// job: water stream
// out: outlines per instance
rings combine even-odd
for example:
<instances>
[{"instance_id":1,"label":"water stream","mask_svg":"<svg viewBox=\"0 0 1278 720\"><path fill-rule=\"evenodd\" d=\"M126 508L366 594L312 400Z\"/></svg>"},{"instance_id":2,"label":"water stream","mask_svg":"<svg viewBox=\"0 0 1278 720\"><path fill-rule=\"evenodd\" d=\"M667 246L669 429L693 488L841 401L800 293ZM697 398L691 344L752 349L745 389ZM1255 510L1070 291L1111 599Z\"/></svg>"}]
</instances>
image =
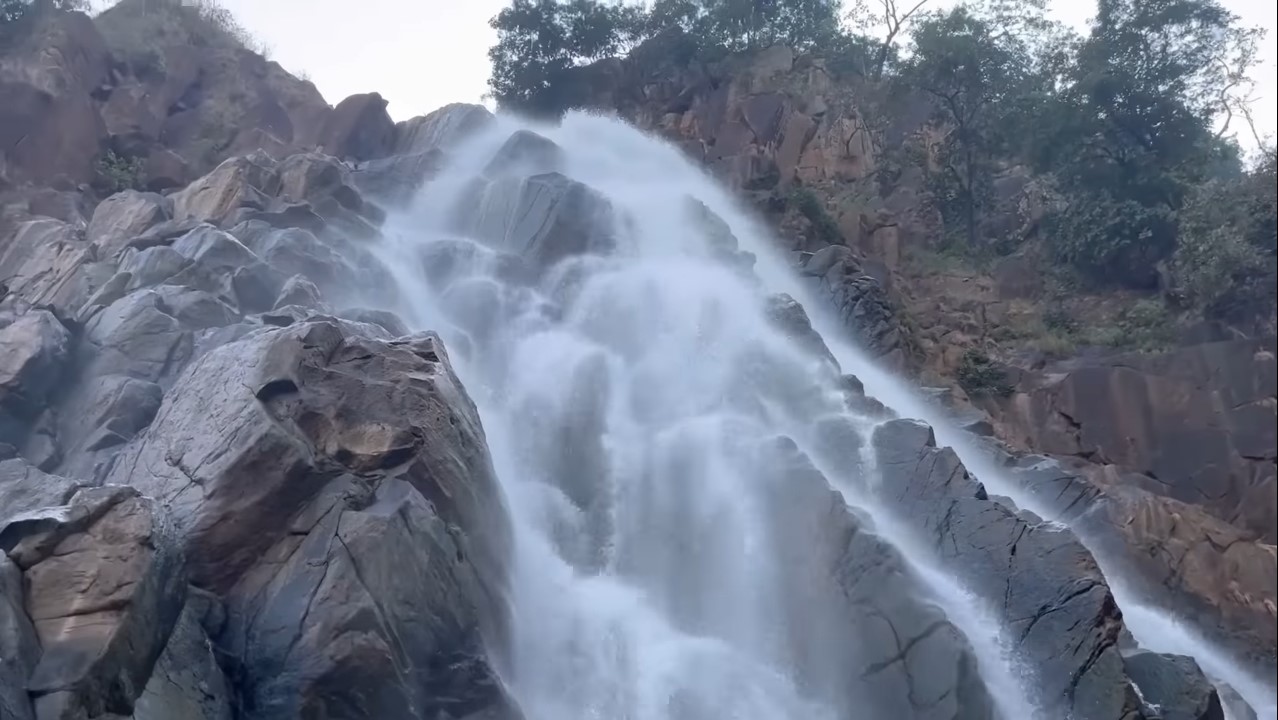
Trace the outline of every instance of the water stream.
<instances>
[{"instance_id":1,"label":"water stream","mask_svg":"<svg viewBox=\"0 0 1278 720\"><path fill-rule=\"evenodd\" d=\"M508 661L502 672L529 720L874 720L869 699L844 688L843 675L867 654L822 637L828 601L805 591L801 568L807 538L786 512L779 476L788 437L817 464L827 482L906 560L923 602L941 608L972 645L982 679L1003 719L1033 719L1032 678L1008 651L998 624L955 576L932 564L908 533L877 507L872 452L857 462L833 463L816 448L814 418L840 418L865 441L875 421L848 411L838 390L838 375L822 358L785 339L766 313L766 294L784 291L802 301L845 372L857 374L870 394L903 415L927 419L987 483L981 456L933 408L850 345L774 250L774 243L726 191L671 147L612 119L573 114L555 128L503 118L453 151L447 171L425 188L412 212L392 220L382 251L408 301L402 310L414 326L440 330L483 419L494 461L512 509L516 541L511 593L514 616ZM529 128L558 144L557 169L608 199L615 247L611 253L567 259L535 276L479 243L455 220L459 207L472 214L512 211L502 197L475 194L475 182L513 133ZM687 209L693 197L725 222L742 247L758 256L753 275L730 267L715 252L710 232ZM1246 695L1250 686L1203 662ZM996 490L1017 499L1013 487Z\"/></svg>"}]
</instances>

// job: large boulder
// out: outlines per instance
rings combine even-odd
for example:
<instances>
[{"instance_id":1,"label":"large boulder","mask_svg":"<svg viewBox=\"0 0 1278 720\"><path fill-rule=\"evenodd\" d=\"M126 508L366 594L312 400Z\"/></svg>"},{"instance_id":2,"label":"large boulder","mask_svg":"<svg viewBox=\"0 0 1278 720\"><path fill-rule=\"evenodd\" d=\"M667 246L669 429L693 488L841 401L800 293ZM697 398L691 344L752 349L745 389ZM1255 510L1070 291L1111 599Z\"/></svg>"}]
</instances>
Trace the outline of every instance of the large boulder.
<instances>
[{"instance_id":1,"label":"large boulder","mask_svg":"<svg viewBox=\"0 0 1278 720\"><path fill-rule=\"evenodd\" d=\"M99 258L112 258L146 230L168 219L169 209L167 201L158 194L126 191L107 198L95 210L87 230L87 241L94 247Z\"/></svg>"},{"instance_id":2,"label":"large boulder","mask_svg":"<svg viewBox=\"0 0 1278 720\"><path fill-rule=\"evenodd\" d=\"M1004 624L1018 656L1035 674L1036 700L1050 716L1103 720L1139 717L1140 706L1116 645L1124 628L1121 614L1093 557L1067 529L1025 513L1016 513L989 499L983 486L969 475L952 449L936 447L931 428L917 421L893 420L879 427L872 438L882 476L881 496L891 510L929 540L937 561L956 571L970 589L993 608Z\"/></svg>"},{"instance_id":3,"label":"large boulder","mask_svg":"<svg viewBox=\"0 0 1278 720\"><path fill-rule=\"evenodd\" d=\"M36 419L50 403L53 395L65 382L65 375L72 348L72 335L52 313L45 311L32 311L23 315L11 324L0 328L0 442L20 445Z\"/></svg>"},{"instance_id":4,"label":"large boulder","mask_svg":"<svg viewBox=\"0 0 1278 720\"><path fill-rule=\"evenodd\" d=\"M607 253L614 248L613 210L607 200L590 188L559 173L549 173L527 177L506 177L476 186L474 194L458 209L457 226L464 235L475 238L496 250L521 256L539 268L547 268L568 257L589 253Z\"/></svg>"},{"instance_id":5,"label":"large boulder","mask_svg":"<svg viewBox=\"0 0 1278 720\"><path fill-rule=\"evenodd\" d=\"M207 175L173 195L175 219L180 221L189 219L221 225L233 217L236 211L243 207L264 210L278 193L281 186L275 162L265 155L256 154L228 159Z\"/></svg>"},{"instance_id":6,"label":"large boulder","mask_svg":"<svg viewBox=\"0 0 1278 720\"><path fill-rule=\"evenodd\" d=\"M1124 657L1124 668L1139 690L1143 700L1150 708L1156 710L1159 720L1226 720L1223 707L1215 689L1192 658L1143 652L1137 652Z\"/></svg>"},{"instance_id":7,"label":"large boulder","mask_svg":"<svg viewBox=\"0 0 1278 720\"><path fill-rule=\"evenodd\" d=\"M0 530L0 540L25 577L25 606L42 649L27 685L38 719L56 719L130 713L166 643L183 604L182 558L167 520L156 503L125 487L106 487L79 491L68 505L9 518Z\"/></svg>"},{"instance_id":8,"label":"large boulder","mask_svg":"<svg viewBox=\"0 0 1278 720\"><path fill-rule=\"evenodd\" d=\"M127 479L171 508L188 557L191 582L224 598L229 614L225 638L247 684L241 688L244 717L265 719L338 714L357 706L374 717L463 716L507 702L484 658L485 640L499 648L504 626L503 590L510 532L475 408L463 391L437 338L428 335L389 341L353 334L358 326L335 320L319 320L256 330L195 360L166 397L154 423L120 455L107 482Z\"/></svg>"},{"instance_id":9,"label":"large boulder","mask_svg":"<svg viewBox=\"0 0 1278 720\"><path fill-rule=\"evenodd\" d=\"M383 157L389 153L395 142L396 127L386 110L388 102L377 93L352 95L341 101L334 109L321 133L319 144L324 151L339 158L359 161Z\"/></svg>"},{"instance_id":10,"label":"large boulder","mask_svg":"<svg viewBox=\"0 0 1278 720\"><path fill-rule=\"evenodd\" d=\"M85 241L83 228L51 218L38 218L19 223L11 236L0 235L0 274L11 295L33 305L52 305L59 308L78 308L104 282L115 272L110 263L99 263L94 247Z\"/></svg>"}]
</instances>

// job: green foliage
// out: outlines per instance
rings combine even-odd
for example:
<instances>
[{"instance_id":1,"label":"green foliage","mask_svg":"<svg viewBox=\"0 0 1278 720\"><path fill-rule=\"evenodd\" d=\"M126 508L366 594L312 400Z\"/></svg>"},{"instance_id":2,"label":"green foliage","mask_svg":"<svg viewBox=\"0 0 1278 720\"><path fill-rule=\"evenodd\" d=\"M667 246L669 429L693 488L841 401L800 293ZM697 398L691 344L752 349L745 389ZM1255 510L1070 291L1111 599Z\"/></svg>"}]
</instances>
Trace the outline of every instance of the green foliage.
<instances>
[{"instance_id":1,"label":"green foliage","mask_svg":"<svg viewBox=\"0 0 1278 720\"><path fill-rule=\"evenodd\" d=\"M822 202L812 190L801 186L793 189L788 199L788 204L808 220L818 239L828 244L836 244L841 242L841 233L835 220L828 212Z\"/></svg>"},{"instance_id":2,"label":"green foliage","mask_svg":"<svg viewBox=\"0 0 1278 720\"><path fill-rule=\"evenodd\" d=\"M1066 307L1058 302L1048 304L1044 311L1042 319L1045 327L1050 331L1067 334L1077 332L1078 324L1076 320Z\"/></svg>"},{"instance_id":3,"label":"green foliage","mask_svg":"<svg viewBox=\"0 0 1278 720\"><path fill-rule=\"evenodd\" d=\"M640 31L640 16L636 9L616 4L606 4L592 0L516 0L491 20L490 25L498 32L498 42L489 51L493 72L489 82L492 95L504 107L534 113L562 110L558 84L562 83L569 69L621 51Z\"/></svg>"},{"instance_id":4,"label":"green foliage","mask_svg":"<svg viewBox=\"0 0 1278 720\"><path fill-rule=\"evenodd\" d=\"M87 11L89 7L88 0L0 0L0 41L9 42L14 35L20 36L33 18L40 13L55 12Z\"/></svg>"},{"instance_id":5,"label":"green foliage","mask_svg":"<svg viewBox=\"0 0 1278 720\"><path fill-rule=\"evenodd\" d=\"M1069 201L1066 211L1055 220L1050 239L1060 259L1103 281L1149 289L1157 282L1156 266L1176 249L1179 213L1190 186L1237 168L1236 152L1210 130L1216 116L1228 108L1228 91L1255 61L1256 32L1239 28L1235 17L1213 0L1101 0L1091 34L1080 45L1061 92L1042 98L1031 126L1040 130L1026 145L1039 170L1053 172Z\"/></svg>"},{"instance_id":6,"label":"green foliage","mask_svg":"<svg viewBox=\"0 0 1278 720\"><path fill-rule=\"evenodd\" d=\"M971 395L989 395L1006 397L1015 390L1008 381L1005 371L991 360L988 356L977 350L968 350L962 358L957 373L957 380L960 386Z\"/></svg>"},{"instance_id":7,"label":"green foliage","mask_svg":"<svg viewBox=\"0 0 1278 720\"><path fill-rule=\"evenodd\" d=\"M1170 264L1174 289L1185 304L1207 318L1235 322L1262 320L1274 312L1274 291L1278 270L1275 254L1278 246L1278 203L1276 199L1275 152L1272 146L1264 151L1260 165L1242 178L1212 181L1196 188L1181 211L1178 242Z\"/></svg>"},{"instance_id":8,"label":"green foliage","mask_svg":"<svg viewBox=\"0 0 1278 720\"><path fill-rule=\"evenodd\" d=\"M839 0L657 0L648 8L615 0L515 0L489 22L497 32L497 42L488 53L494 67L489 83L492 96L504 107L535 114L557 114L574 103L569 79L571 69L625 51L638 42L672 28L681 28L704 49L736 51L783 43L800 50L833 44L839 37Z\"/></svg>"},{"instance_id":9,"label":"green foliage","mask_svg":"<svg viewBox=\"0 0 1278 720\"><path fill-rule=\"evenodd\" d=\"M101 188L111 195L125 190L142 188L145 175L144 161L140 158L131 158L122 156L110 149L97 160L96 168Z\"/></svg>"}]
</instances>

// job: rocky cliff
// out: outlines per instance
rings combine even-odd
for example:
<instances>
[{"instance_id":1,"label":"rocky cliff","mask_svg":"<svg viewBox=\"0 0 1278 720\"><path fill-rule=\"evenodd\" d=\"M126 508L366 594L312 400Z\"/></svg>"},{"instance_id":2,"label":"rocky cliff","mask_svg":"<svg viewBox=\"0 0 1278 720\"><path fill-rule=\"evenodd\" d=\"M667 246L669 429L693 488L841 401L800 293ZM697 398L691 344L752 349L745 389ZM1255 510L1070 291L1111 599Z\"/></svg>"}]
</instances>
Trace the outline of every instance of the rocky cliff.
<instances>
[{"instance_id":1,"label":"rocky cliff","mask_svg":"<svg viewBox=\"0 0 1278 720\"><path fill-rule=\"evenodd\" d=\"M397 284L373 251L389 208L440 167L452 144L493 120L481 107L455 106L395 125L377 95L355 96L330 109L310 86L243 48L193 45L182 22L129 1L99 19L58 14L0 63L0 549L0 716L7 718L433 718L502 720L520 717L499 678L507 630L511 521L492 467L482 422L437 335L412 330L391 312ZM1178 355L1092 360L1025 371L1010 398L986 401L983 418L1022 481L1124 559L1133 579L1165 590L1242 656L1274 665L1273 341L1248 341L1186 349ZM1056 714L1102 720L1153 718L1148 705L1169 697L1199 718L1221 718L1220 700L1192 661L1120 652L1124 624L1099 566L1074 535L997 500L920 424L896 419L879 425L871 445L896 509L934 542L938 555L973 578L1041 677L1042 702ZM796 528L789 579L839 601L819 606L827 623L806 644L864 648L854 679L804 666L816 686L873 689L881 716L948 719L993 717L969 643L919 591L899 555L839 499L809 460L783 441L758 456L789 480L772 504L780 525ZM876 160L849 94L815 61L780 49L715 68L611 63L593 69L588 91L642 125L663 130L765 207L781 187L823 188L821 199L857 192ZM865 347L902 369L926 366L928 336L903 321L911 292L898 253L929 221L901 195L832 211L840 236L824 235L818 215L787 208L775 217L801 271ZM609 209L593 190L558 173L554 145L530 132L511 137L476 184L459 228L493 241L513 278L536 277L554 260L611 247L597 229ZM795 341L821 347L799 305L778 297L774 314ZM457 247L422 259L425 273L444 276L466 260ZM887 413L847 377L847 404L880 419ZM147 54L117 34L141 23L156 23ZM110 157L130 159L129 190L111 186ZM831 463L860 451L836 426ZM729 232L721 252L748 269Z\"/></svg>"}]
</instances>

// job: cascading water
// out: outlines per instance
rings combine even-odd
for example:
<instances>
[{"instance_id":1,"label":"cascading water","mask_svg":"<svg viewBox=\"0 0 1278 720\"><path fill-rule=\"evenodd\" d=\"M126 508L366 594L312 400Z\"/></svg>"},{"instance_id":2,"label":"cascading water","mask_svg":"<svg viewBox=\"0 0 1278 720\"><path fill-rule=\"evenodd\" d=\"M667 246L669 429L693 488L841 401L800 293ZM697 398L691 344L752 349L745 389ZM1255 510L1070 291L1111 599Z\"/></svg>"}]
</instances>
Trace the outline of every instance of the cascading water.
<instances>
[{"instance_id":1,"label":"cascading water","mask_svg":"<svg viewBox=\"0 0 1278 720\"><path fill-rule=\"evenodd\" d=\"M503 117L453 151L449 167L424 189L413 210L392 221L381 251L407 302L401 310L416 326L440 331L483 418L491 450L514 515L516 546L510 587L513 615L509 646L500 649L504 677L529 720L838 720L856 718L1039 718L1027 691L1034 682L1005 650L998 625L954 577L934 565L875 503L875 463L867 441L875 421L848 409L836 367L819 352L785 336L769 306L769 291L808 300L755 224L736 208L732 198L672 148L614 120L571 113L558 127L534 126ZM836 570L851 535L867 539L861 553L877 559L872 571L889 608L877 607ZM872 394L894 406L898 387L844 343L831 344L845 371L863 373ZM751 273L710 216L762 260ZM919 625L907 647L886 648L899 626ZM927 408L902 402L901 414L926 417ZM829 342L839 335L817 315L815 324ZM853 507L830 500L833 485ZM894 612L885 635L878 619Z\"/></svg>"}]
</instances>

